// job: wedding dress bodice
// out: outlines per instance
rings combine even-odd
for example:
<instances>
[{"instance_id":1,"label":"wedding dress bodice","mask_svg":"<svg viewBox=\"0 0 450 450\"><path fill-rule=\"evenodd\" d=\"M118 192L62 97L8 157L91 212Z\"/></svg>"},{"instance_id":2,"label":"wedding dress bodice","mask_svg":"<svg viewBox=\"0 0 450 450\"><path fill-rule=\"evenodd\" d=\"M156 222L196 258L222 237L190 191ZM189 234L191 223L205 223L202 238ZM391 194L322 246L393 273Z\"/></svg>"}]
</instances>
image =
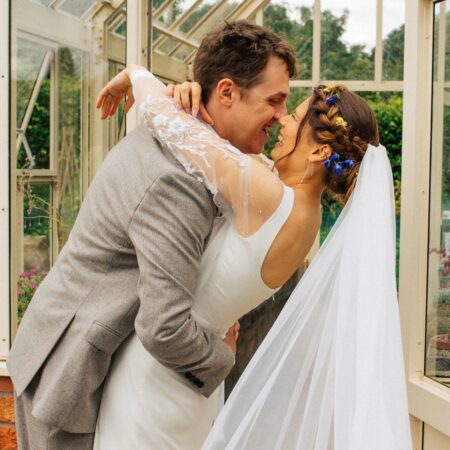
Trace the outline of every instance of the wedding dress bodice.
<instances>
[{"instance_id":1,"label":"wedding dress bodice","mask_svg":"<svg viewBox=\"0 0 450 450\"><path fill-rule=\"evenodd\" d=\"M221 334L225 334L226 330L238 319L275 293L277 289L272 289L265 284L261 277L261 269L266 255L272 243L291 212L294 200L294 194L291 188L285 187L283 198L277 209L257 232L248 237L240 236L233 227L232 223L222 216L216 219L214 234L203 256L200 271L200 277L195 295L195 301L192 313L198 323Z\"/></svg>"},{"instance_id":2,"label":"wedding dress bodice","mask_svg":"<svg viewBox=\"0 0 450 450\"><path fill-rule=\"evenodd\" d=\"M245 314L256 307L264 300L271 297L276 291L265 284L261 277L261 269L266 255L276 236L290 214L293 206L294 194L291 188L285 187L281 202L276 210L257 232L248 237L244 237L238 234L230 221L222 217L216 219L213 235L202 258L200 273L200 277L195 295L195 301L192 311L193 316L199 324L220 334L224 334L233 323Z\"/></svg>"}]
</instances>

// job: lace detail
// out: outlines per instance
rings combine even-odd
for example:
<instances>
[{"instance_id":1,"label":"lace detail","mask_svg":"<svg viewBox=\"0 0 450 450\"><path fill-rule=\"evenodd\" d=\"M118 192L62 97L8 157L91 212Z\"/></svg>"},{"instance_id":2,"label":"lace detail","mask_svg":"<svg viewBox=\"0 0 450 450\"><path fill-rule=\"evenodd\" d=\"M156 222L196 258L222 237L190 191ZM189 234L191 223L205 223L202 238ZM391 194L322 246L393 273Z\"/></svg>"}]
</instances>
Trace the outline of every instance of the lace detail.
<instances>
[{"instance_id":1,"label":"lace detail","mask_svg":"<svg viewBox=\"0 0 450 450\"><path fill-rule=\"evenodd\" d=\"M221 137L209 126L186 113L178 110L172 100L163 94L164 90L162 83L149 73L145 76L133 77L133 92L140 106L140 114L151 133L163 146L167 148L182 165L186 171L204 184L214 197L215 203L225 215L232 217L239 233L248 236L257 230L271 215L279 205L284 192L282 183L277 176L273 173L270 160L261 155L251 156L242 153Z\"/></svg>"},{"instance_id":2,"label":"lace detail","mask_svg":"<svg viewBox=\"0 0 450 450\"><path fill-rule=\"evenodd\" d=\"M169 148L188 173L195 176L201 182L205 183L209 191L214 195L218 193L217 183L212 173L214 169L210 154L212 145L220 145L224 159L231 158L235 160L243 172L249 163L249 156L241 153L204 124L185 113L180 113L169 98L153 98L149 97L140 105L140 114L154 137L165 147ZM217 142L213 142L212 136L213 134Z\"/></svg>"}]
</instances>

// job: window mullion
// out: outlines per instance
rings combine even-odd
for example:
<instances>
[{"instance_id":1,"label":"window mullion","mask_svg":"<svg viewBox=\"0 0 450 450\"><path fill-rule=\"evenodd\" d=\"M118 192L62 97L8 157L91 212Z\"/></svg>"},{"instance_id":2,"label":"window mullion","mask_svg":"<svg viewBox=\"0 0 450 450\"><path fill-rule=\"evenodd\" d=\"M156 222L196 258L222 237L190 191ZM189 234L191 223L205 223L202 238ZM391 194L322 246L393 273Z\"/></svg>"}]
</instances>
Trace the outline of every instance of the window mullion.
<instances>
[{"instance_id":1,"label":"window mullion","mask_svg":"<svg viewBox=\"0 0 450 450\"><path fill-rule=\"evenodd\" d=\"M383 23L383 0L377 0L376 36L375 59L375 83L382 83L383 49L383 41L382 37Z\"/></svg>"},{"instance_id":2,"label":"window mullion","mask_svg":"<svg viewBox=\"0 0 450 450\"><path fill-rule=\"evenodd\" d=\"M10 239L10 191L9 180L10 170L9 153L10 144L9 140L10 132L9 101L9 81L10 77L9 66L10 55L9 50L9 1L0 10L0 26L4 33L5 38L0 41L0 92L2 92L2 100L0 104L0 146L4 150L0 152L0 181L1 185L0 192L0 260L4 265L0 271L0 359L6 358L8 354L10 345L10 261L9 245Z\"/></svg>"},{"instance_id":3,"label":"window mullion","mask_svg":"<svg viewBox=\"0 0 450 450\"><path fill-rule=\"evenodd\" d=\"M313 86L316 86L320 84L321 56L321 0L315 0L314 7L314 13L313 36L313 47L312 70L312 78Z\"/></svg>"}]
</instances>

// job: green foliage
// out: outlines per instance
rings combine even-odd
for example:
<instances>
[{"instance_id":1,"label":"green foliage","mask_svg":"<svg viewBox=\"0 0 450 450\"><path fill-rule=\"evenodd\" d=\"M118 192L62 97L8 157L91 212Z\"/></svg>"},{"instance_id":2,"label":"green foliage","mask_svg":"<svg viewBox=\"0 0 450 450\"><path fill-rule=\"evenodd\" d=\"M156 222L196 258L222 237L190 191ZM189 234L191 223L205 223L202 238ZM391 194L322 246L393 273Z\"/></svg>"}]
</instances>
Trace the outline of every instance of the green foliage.
<instances>
[{"instance_id":1,"label":"green foliage","mask_svg":"<svg viewBox=\"0 0 450 450\"><path fill-rule=\"evenodd\" d=\"M50 81L47 77L43 82L32 114L26 132L26 136L32 153L35 157L35 168L49 168L50 140ZM17 160L17 168L24 168L28 166L28 162L23 144L19 150Z\"/></svg>"},{"instance_id":2,"label":"green foliage","mask_svg":"<svg viewBox=\"0 0 450 450\"><path fill-rule=\"evenodd\" d=\"M206 3L201 6L197 9L181 24L180 29L183 33L186 33L190 31L198 22L213 6L213 4Z\"/></svg>"},{"instance_id":3,"label":"green foliage","mask_svg":"<svg viewBox=\"0 0 450 450\"><path fill-rule=\"evenodd\" d=\"M276 4L269 4L264 13L264 25L288 41L295 49L297 60L299 64L301 79L310 79L312 75L312 68L313 22L312 9L305 7L296 8L296 13L298 16L298 20L293 20L289 17L287 7Z\"/></svg>"},{"instance_id":4,"label":"green foliage","mask_svg":"<svg viewBox=\"0 0 450 450\"><path fill-rule=\"evenodd\" d=\"M336 79L368 79L373 78L374 70L374 53L368 54L362 45L355 45L349 46L343 41L343 37L348 19L348 11L346 11L340 16L336 16L329 11L323 11L321 15L322 22L321 45L321 78L329 80Z\"/></svg>"},{"instance_id":5,"label":"green foliage","mask_svg":"<svg viewBox=\"0 0 450 450\"><path fill-rule=\"evenodd\" d=\"M403 80L404 58L404 24L398 28L391 31L383 42L383 66L384 78L387 80Z\"/></svg>"},{"instance_id":6,"label":"green foliage","mask_svg":"<svg viewBox=\"0 0 450 450\"><path fill-rule=\"evenodd\" d=\"M386 147L393 170L394 180L400 180L401 176L402 130L403 108L403 98L401 93L371 93L370 97L363 94L360 94L367 99L375 114L379 126L380 142Z\"/></svg>"},{"instance_id":7,"label":"green foliage","mask_svg":"<svg viewBox=\"0 0 450 450\"><path fill-rule=\"evenodd\" d=\"M343 38L348 20L349 13L346 9L341 16L334 15L331 11L324 10L321 14L321 79L373 79L374 73L374 48L370 52L361 45L349 45L345 43ZM297 60L301 69L299 79L311 79L312 73L313 31L313 8L302 6L289 11L286 6L278 4L270 4L264 11L264 25L290 42L296 51ZM385 78L391 80L403 80L403 67L404 25L389 34L383 42L384 74Z\"/></svg>"}]
</instances>

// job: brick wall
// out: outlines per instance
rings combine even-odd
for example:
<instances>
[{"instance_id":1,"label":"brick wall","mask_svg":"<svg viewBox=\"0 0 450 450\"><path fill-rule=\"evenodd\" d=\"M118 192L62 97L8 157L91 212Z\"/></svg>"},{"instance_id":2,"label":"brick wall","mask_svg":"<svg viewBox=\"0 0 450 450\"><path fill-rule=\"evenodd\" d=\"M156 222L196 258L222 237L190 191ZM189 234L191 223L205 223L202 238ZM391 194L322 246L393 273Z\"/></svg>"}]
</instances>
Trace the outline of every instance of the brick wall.
<instances>
[{"instance_id":1,"label":"brick wall","mask_svg":"<svg viewBox=\"0 0 450 450\"><path fill-rule=\"evenodd\" d=\"M10 378L6 377L0 377L0 450L16 450L17 448L14 424L15 420L14 418L13 389Z\"/></svg>"}]
</instances>

